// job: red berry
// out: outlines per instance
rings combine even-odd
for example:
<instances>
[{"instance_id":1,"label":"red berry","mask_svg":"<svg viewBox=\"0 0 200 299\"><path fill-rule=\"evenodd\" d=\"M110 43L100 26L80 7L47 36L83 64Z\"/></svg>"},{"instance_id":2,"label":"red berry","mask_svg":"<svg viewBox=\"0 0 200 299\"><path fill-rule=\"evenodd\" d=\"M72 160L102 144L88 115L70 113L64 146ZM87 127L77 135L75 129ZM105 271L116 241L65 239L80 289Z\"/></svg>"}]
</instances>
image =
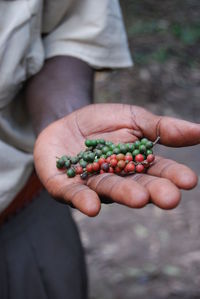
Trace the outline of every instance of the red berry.
<instances>
[{"instance_id":1,"label":"red berry","mask_svg":"<svg viewBox=\"0 0 200 299\"><path fill-rule=\"evenodd\" d=\"M126 165L125 170L127 172L134 172L135 171L135 167L134 163L130 162Z\"/></svg>"},{"instance_id":2,"label":"red berry","mask_svg":"<svg viewBox=\"0 0 200 299\"><path fill-rule=\"evenodd\" d=\"M144 171L144 166L142 164L138 164L137 166L136 164L136 172L140 173Z\"/></svg>"},{"instance_id":3,"label":"red berry","mask_svg":"<svg viewBox=\"0 0 200 299\"><path fill-rule=\"evenodd\" d=\"M109 171L107 172L111 173L114 173L114 169L111 167L109 167Z\"/></svg>"},{"instance_id":4,"label":"red berry","mask_svg":"<svg viewBox=\"0 0 200 299\"><path fill-rule=\"evenodd\" d=\"M102 157L102 159L101 157L98 161L99 165L102 165L100 164L105 163L106 159Z\"/></svg>"},{"instance_id":5,"label":"red berry","mask_svg":"<svg viewBox=\"0 0 200 299\"><path fill-rule=\"evenodd\" d=\"M93 172L94 171L98 171L100 167L99 163L98 162L94 162L92 165Z\"/></svg>"},{"instance_id":6,"label":"red berry","mask_svg":"<svg viewBox=\"0 0 200 299\"><path fill-rule=\"evenodd\" d=\"M153 154L151 154L147 156L147 160L149 164L150 163L154 161L155 157Z\"/></svg>"},{"instance_id":7,"label":"red berry","mask_svg":"<svg viewBox=\"0 0 200 299\"><path fill-rule=\"evenodd\" d=\"M106 158L106 162L109 163L110 163L111 157L110 156Z\"/></svg>"},{"instance_id":8,"label":"red berry","mask_svg":"<svg viewBox=\"0 0 200 299\"><path fill-rule=\"evenodd\" d=\"M112 158L110 161L110 165L113 167L115 167L116 166L118 162L116 158Z\"/></svg>"},{"instance_id":9,"label":"red berry","mask_svg":"<svg viewBox=\"0 0 200 299\"><path fill-rule=\"evenodd\" d=\"M101 174L105 173L101 168L100 173Z\"/></svg>"},{"instance_id":10,"label":"red berry","mask_svg":"<svg viewBox=\"0 0 200 299\"><path fill-rule=\"evenodd\" d=\"M102 165L101 163L101 168L104 172L108 172L109 170L109 164L107 163L103 163Z\"/></svg>"},{"instance_id":11,"label":"red berry","mask_svg":"<svg viewBox=\"0 0 200 299\"><path fill-rule=\"evenodd\" d=\"M80 166L78 166L74 169L76 170L76 174L82 174L83 172L83 168Z\"/></svg>"},{"instance_id":12,"label":"red berry","mask_svg":"<svg viewBox=\"0 0 200 299\"><path fill-rule=\"evenodd\" d=\"M117 166L116 166L114 170L115 173L119 173L123 170Z\"/></svg>"},{"instance_id":13,"label":"red berry","mask_svg":"<svg viewBox=\"0 0 200 299\"><path fill-rule=\"evenodd\" d=\"M125 155L123 154L118 154L116 157L116 158L118 161L121 160L125 160Z\"/></svg>"},{"instance_id":14,"label":"red berry","mask_svg":"<svg viewBox=\"0 0 200 299\"><path fill-rule=\"evenodd\" d=\"M88 172L92 172L93 171L93 167L92 164L88 164L86 167L86 171Z\"/></svg>"},{"instance_id":15,"label":"red berry","mask_svg":"<svg viewBox=\"0 0 200 299\"><path fill-rule=\"evenodd\" d=\"M126 167L126 162L124 160L120 160L119 162L118 160L117 166L122 169L124 169L125 165Z\"/></svg>"},{"instance_id":16,"label":"red berry","mask_svg":"<svg viewBox=\"0 0 200 299\"><path fill-rule=\"evenodd\" d=\"M141 154L139 154L135 156L135 161L138 162L143 162L144 160L144 156Z\"/></svg>"},{"instance_id":17,"label":"red berry","mask_svg":"<svg viewBox=\"0 0 200 299\"><path fill-rule=\"evenodd\" d=\"M126 161L133 161L133 159L132 155L126 155L125 158Z\"/></svg>"},{"instance_id":18,"label":"red berry","mask_svg":"<svg viewBox=\"0 0 200 299\"><path fill-rule=\"evenodd\" d=\"M116 154L113 154L109 157L112 159L116 159Z\"/></svg>"}]
</instances>

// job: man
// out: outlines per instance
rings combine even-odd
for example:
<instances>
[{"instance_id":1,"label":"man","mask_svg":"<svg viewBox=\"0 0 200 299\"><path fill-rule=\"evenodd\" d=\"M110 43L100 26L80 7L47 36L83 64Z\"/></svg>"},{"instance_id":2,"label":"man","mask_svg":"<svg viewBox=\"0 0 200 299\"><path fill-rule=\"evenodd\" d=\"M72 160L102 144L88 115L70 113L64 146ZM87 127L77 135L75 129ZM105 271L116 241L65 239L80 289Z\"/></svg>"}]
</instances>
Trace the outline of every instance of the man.
<instances>
[{"instance_id":1,"label":"man","mask_svg":"<svg viewBox=\"0 0 200 299\"><path fill-rule=\"evenodd\" d=\"M92 101L94 69L132 66L118 1L113 0L53 1L29 0L31 1L6 1L0 2L0 115L0 134L1 176L0 203L2 224L0 230L0 298L54 298L67 298L72 299L87 298L86 274L83 253L78 234L67 205L60 204L50 197L48 193L60 201L72 205L88 216L95 216L100 212L101 200L109 200L135 208L140 208L151 202L164 209L174 208L180 201L180 189L191 189L197 184L197 177L188 167L159 157L155 164L149 169L148 173L125 178L109 174L92 177L84 182L77 177L68 179L56 169L55 161L56 157L66 153L75 154L83 148L85 138L103 138L116 142L132 141L143 136L153 140L159 135L163 144L170 146L182 146L196 144L200 142L200 126L180 120L156 116L139 107L124 105L89 105ZM40 190L40 186L32 174L32 151L34 140L33 129L37 137L34 152L34 162L39 178L48 192ZM12 208L16 201L17 210Z\"/></svg>"}]
</instances>

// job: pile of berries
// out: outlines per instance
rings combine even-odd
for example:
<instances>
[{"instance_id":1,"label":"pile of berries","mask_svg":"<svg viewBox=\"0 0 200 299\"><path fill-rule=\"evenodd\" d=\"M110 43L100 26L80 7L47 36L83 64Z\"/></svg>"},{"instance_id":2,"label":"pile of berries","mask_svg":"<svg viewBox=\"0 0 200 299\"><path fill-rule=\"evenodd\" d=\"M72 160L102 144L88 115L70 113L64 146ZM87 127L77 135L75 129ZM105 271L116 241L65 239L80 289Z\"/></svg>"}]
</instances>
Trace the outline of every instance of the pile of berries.
<instances>
[{"instance_id":1,"label":"pile of berries","mask_svg":"<svg viewBox=\"0 0 200 299\"><path fill-rule=\"evenodd\" d=\"M123 175L143 172L151 165L155 158L153 154L153 146L157 143L158 139L154 142L150 141L146 138L142 138L141 140L138 140L133 143L123 143L115 144L110 141L106 141L103 139L95 139L91 140L87 139L85 142L86 147L85 151L81 151L77 156L71 157L66 155L61 157L57 159L56 165L58 169L62 169L66 171L68 177L73 177L76 175L80 175L82 179L86 179L90 175L108 172L109 173L114 173L119 175Z\"/></svg>"}]
</instances>

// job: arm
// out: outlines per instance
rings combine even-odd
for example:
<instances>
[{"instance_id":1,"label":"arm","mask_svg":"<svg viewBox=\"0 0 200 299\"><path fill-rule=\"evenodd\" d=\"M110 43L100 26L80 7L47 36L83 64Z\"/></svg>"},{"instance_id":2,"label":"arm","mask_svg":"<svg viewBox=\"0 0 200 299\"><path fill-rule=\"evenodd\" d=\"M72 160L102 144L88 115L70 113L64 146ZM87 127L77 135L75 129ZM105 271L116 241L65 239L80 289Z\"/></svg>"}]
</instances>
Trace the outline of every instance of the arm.
<instances>
[{"instance_id":1,"label":"arm","mask_svg":"<svg viewBox=\"0 0 200 299\"><path fill-rule=\"evenodd\" d=\"M58 119L59 119L80 108L91 103L93 98L93 93L94 71L88 64L79 59L67 56L57 56L46 61L41 71L29 80L26 87L26 98L28 107L36 134L38 134L49 124Z\"/></svg>"}]
</instances>

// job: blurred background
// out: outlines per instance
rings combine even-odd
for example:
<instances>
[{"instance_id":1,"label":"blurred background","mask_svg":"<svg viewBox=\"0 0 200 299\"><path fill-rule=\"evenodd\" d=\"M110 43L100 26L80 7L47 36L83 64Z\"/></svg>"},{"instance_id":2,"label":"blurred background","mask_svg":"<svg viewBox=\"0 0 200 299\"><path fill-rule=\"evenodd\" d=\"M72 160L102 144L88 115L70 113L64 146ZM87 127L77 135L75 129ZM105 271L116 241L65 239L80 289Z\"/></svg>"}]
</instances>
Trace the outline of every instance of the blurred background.
<instances>
[{"instance_id":1,"label":"blurred background","mask_svg":"<svg viewBox=\"0 0 200 299\"><path fill-rule=\"evenodd\" d=\"M194 190L182 192L182 201L179 207L172 211L163 211L150 205L141 210L134 210L118 205L103 205L100 215L96 218L90 219L76 211L73 213L79 227L86 254L88 269L90 289L90 299L200 299L200 184ZM200 123L200 0L167 0L163 1L153 0L122 0L121 4L127 30L131 52L135 63L134 68L106 73L98 73L96 77L95 102L123 102L142 106L157 114L172 116ZM200 145L198 146L179 149L174 149L157 146L155 152L184 163L192 168L200 177Z\"/></svg>"}]
</instances>

